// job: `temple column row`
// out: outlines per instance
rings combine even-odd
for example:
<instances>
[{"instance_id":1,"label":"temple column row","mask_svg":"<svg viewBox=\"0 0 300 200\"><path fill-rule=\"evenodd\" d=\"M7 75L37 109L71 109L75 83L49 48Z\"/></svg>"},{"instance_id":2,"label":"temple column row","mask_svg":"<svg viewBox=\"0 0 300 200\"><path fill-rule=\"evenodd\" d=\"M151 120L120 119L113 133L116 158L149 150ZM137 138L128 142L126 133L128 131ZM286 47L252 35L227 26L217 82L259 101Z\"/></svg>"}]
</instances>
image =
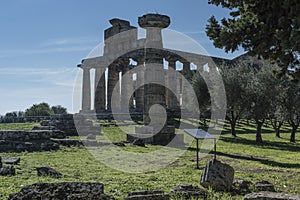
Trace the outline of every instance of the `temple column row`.
<instances>
[{"instance_id":1,"label":"temple column row","mask_svg":"<svg viewBox=\"0 0 300 200\"><path fill-rule=\"evenodd\" d=\"M118 63L111 64L108 68L107 86L106 87L105 72L106 67L101 67L95 68L95 110L97 111L111 110L112 106L119 110L132 109L134 108L133 99L133 94L135 94L135 107L136 111L143 112L145 107L144 102L147 98L144 91L145 73L144 59L136 59L137 61L138 70L136 70L136 85L141 87L134 88L133 83L133 74L130 70L129 60L125 59ZM178 72L176 72L176 59L168 59L169 64L167 73L166 82L167 89L165 92L165 103L170 110L175 110L179 109L180 101L180 93L183 104L188 101L188 82L183 80L178 76ZM82 94L82 111L87 111L91 110L91 87L90 66L81 66L83 71ZM182 62L183 66L182 74L187 80L190 73L190 62ZM153 80L164 73L160 70L156 71L154 66L150 71L154 70L152 75L148 74ZM164 90L158 91L153 86L147 89L150 97L153 92L160 93L164 92ZM122 71L121 89L120 85L116 85L119 81L119 73L121 67ZM115 94L116 98L112 99L113 89Z\"/></svg>"}]
</instances>

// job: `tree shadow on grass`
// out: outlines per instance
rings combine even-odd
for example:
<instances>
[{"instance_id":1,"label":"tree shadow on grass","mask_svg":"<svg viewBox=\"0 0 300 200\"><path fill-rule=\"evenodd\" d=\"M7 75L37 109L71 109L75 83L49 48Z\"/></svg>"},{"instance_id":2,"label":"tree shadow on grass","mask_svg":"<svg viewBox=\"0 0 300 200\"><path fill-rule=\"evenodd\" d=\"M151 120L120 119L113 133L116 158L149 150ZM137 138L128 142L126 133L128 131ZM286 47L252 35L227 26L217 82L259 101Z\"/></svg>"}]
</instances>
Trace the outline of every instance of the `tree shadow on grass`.
<instances>
[{"instance_id":1,"label":"tree shadow on grass","mask_svg":"<svg viewBox=\"0 0 300 200\"><path fill-rule=\"evenodd\" d=\"M222 156L236 159L243 160L253 161L260 162L260 163L274 167L289 168L300 168L300 163L283 163L272 160L266 158L246 155L237 154L233 154L221 152L217 151L216 154L218 156ZM191 151L196 151L196 148L192 147L189 147L188 150ZM204 151L204 153L214 154L216 152L212 151L209 151L209 153L207 149L207 152ZM202 151L203 153L203 150Z\"/></svg>"},{"instance_id":2,"label":"tree shadow on grass","mask_svg":"<svg viewBox=\"0 0 300 200\"><path fill-rule=\"evenodd\" d=\"M245 138L237 137L235 138L221 137L220 140L227 142L246 145L253 146L255 146L259 148L267 149L282 150L294 152L300 152L300 146L298 146L294 143L281 142L275 141L269 142L271 141L265 141L261 144L257 143L256 141L247 139Z\"/></svg>"},{"instance_id":3,"label":"tree shadow on grass","mask_svg":"<svg viewBox=\"0 0 300 200\"><path fill-rule=\"evenodd\" d=\"M236 126L236 133L237 135L241 134L239 135L248 134L256 134L256 129L254 129L250 127L240 126ZM270 133L275 135L275 130L271 129L262 128L262 132L265 133ZM227 134L231 134L231 132L230 127L227 128L222 130L222 134L226 135ZM289 130L282 129L281 132L282 133L289 133Z\"/></svg>"}]
</instances>

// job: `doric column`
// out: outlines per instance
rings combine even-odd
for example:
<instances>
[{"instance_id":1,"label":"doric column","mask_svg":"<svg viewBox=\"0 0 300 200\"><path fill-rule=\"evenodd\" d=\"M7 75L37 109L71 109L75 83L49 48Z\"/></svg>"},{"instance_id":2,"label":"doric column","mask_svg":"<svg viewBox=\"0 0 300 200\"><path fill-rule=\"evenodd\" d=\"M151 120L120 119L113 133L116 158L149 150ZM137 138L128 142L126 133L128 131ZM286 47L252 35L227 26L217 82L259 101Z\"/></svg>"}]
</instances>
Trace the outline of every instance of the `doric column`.
<instances>
[{"instance_id":1,"label":"doric column","mask_svg":"<svg viewBox=\"0 0 300 200\"><path fill-rule=\"evenodd\" d=\"M105 67L98 67L100 68L96 68L95 73L95 110L98 111L104 111L106 108L106 92L105 75Z\"/></svg>"},{"instance_id":2,"label":"doric column","mask_svg":"<svg viewBox=\"0 0 300 200\"><path fill-rule=\"evenodd\" d=\"M188 89L188 84L189 84L188 80L190 73L190 63L186 61L184 61L183 64L183 69L182 73L186 80L182 80L182 108L185 108L185 106L188 102L189 98Z\"/></svg>"},{"instance_id":3,"label":"doric column","mask_svg":"<svg viewBox=\"0 0 300 200\"><path fill-rule=\"evenodd\" d=\"M121 110L123 111L132 109L133 105L133 104L131 101L131 96L133 93L132 74L130 71L129 60L127 59L128 60L124 60L121 62L122 68L121 93Z\"/></svg>"},{"instance_id":4,"label":"doric column","mask_svg":"<svg viewBox=\"0 0 300 200\"><path fill-rule=\"evenodd\" d=\"M143 112L144 108L144 73L145 69L144 62L144 58L137 58L136 61L137 61L137 65L138 69L136 72L136 84L138 88L136 88L135 95L136 107L136 111L141 112Z\"/></svg>"},{"instance_id":5,"label":"doric column","mask_svg":"<svg viewBox=\"0 0 300 200\"><path fill-rule=\"evenodd\" d=\"M92 110L91 109L91 90L90 73L90 68L85 66L81 66L82 70L83 68L83 73L82 90L82 110L83 112Z\"/></svg>"},{"instance_id":6,"label":"doric column","mask_svg":"<svg viewBox=\"0 0 300 200\"><path fill-rule=\"evenodd\" d=\"M178 105L176 106L180 107L181 106L182 98L182 77L179 73L176 78L177 92L179 98L178 101Z\"/></svg>"},{"instance_id":7,"label":"doric column","mask_svg":"<svg viewBox=\"0 0 300 200\"><path fill-rule=\"evenodd\" d=\"M145 70L144 79L145 83L144 88L144 124L149 126L150 120L152 124L160 124L164 120L159 118L162 117L161 113L153 113L158 116L151 120L148 112L153 104L158 104L166 108L165 91L165 81L164 72L163 59L162 52L160 51L163 47L162 36L161 30L169 26L170 22L170 18L167 16L155 14L148 14L138 18L138 22L141 27L146 29L146 41Z\"/></svg>"},{"instance_id":8,"label":"doric column","mask_svg":"<svg viewBox=\"0 0 300 200\"><path fill-rule=\"evenodd\" d=\"M170 110L174 110L178 109L178 106L177 101L179 101L180 100L176 98L180 96L177 93L177 87L176 70L176 60L174 59L169 59L168 61L169 63L167 75L167 87L168 89L166 95L167 93L167 103L168 107Z\"/></svg>"},{"instance_id":9,"label":"doric column","mask_svg":"<svg viewBox=\"0 0 300 200\"><path fill-rule=\"evenodd\" d=\"M107 96L107 109L109 110L113 109L112 108L113 105L116 109L120 104L119 85L117 85L117 83L119 79L119 74L118 67L117 63L112 63L108 68L108 79ZM112 99L113 90L115 89L116 95L117 95L116 98Z\"/></svg>"}]
</instances>

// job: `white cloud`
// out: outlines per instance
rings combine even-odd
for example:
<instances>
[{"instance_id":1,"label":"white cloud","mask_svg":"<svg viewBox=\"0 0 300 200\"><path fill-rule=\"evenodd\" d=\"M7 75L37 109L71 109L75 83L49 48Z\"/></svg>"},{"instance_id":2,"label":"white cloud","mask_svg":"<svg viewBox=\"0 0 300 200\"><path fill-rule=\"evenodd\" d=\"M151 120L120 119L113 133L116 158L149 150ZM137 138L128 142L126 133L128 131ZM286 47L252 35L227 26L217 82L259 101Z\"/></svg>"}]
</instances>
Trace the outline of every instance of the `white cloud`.
<instances>
[{"instance_id":1,"label":"white cloud","mask_svg":"<svg viewBox=\"0 0 300 200\"><path fill-rule=\"evenodd\" d=\"M40 45L43 46L54 46L71 45L75 45L92 44L90 43L95 44L99 43L99 38L85 37L80 37L76 38L62 38L50 39Z\"/></svg>"}]
</instances>

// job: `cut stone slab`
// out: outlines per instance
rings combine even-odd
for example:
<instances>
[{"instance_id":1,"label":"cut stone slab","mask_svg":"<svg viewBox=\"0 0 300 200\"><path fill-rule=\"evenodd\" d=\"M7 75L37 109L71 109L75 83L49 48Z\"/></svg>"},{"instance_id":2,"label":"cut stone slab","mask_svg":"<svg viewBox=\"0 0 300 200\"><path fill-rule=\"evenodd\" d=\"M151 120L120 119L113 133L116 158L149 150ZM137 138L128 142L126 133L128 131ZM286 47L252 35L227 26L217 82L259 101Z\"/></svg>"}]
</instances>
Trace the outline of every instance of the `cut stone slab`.
<instances>
[{"instance_id":1,"label":"cut stone slab","mask_svg":"<svg viewBox=\"0 0 300 200\"><path fill-rule=\"evenodd\" d=\"M128 197L125 197L124 200L170 200L169 195L165 194L164 193L162 190L148 190L146 191L141 191L129 193Z\"/></svg>"},{"instance_id":2,"label":"cut stone slab","mask_svg":"<svg viewBox=\"0 0 300 200\"><path fill-rule=\"evenodd\" d=\"M53 200L55 199L60 200L67 199L78 200L82 199L91 200L114 200L114 197L104 194L104 188L103 184L99 183L79 182L63 182L61 183L38 183L31 185L23 187L20 192L13 194L9 195L8 200L18 200L45 199L43 200L49 199Z\"/></svg>"},{"instance_id":3,"label":"cut stone slab","mask_svg":"<svg viewBox=\"0 0 300 200\"><path fill-rule=\"evenodd\" d=\"M245 180L241 179L234 179L234 180L232 184L233 189L236 193L241 194L246 194L250 192L250 188L253 183L250 181Z\"/></svg>"},{"instance_id":4,"label":"cut stone slab","mask_svg":"<svg viewBox=\"0 0 300 200\"><path fill-rule=\"evenodd\" d=\"M260 180L262 181L257 181L255 184L255 190L256 192L265 191L275 192L275 189L273 184L265 180Z\"/></svg>"},{"instance_id":5,"label":"cut stone slab","mask_svg":"<svg viewBox=\"0 0 300 200\"><path fill-rule=\"evenodd\" d=\"M90 134L89 133L86 137L87 140L96 140L96 135Z\"/></svg>"},{"instance_id":6,"label":"cut stone slab","mask_svg":"<svg viewBox=\"0 0 300 200\"><path fill-rule=\"evenodd\" d=\"M189 200L190 199L206 199L207 195L208 197L208 192L205 188L201 188L196 186L190 185L180 185L172 189L171 190L171 196L172 196L176 197L173 199L177 199L176 198Z\"/></svg>"},{"instance_id":7,"label":"cut stone slab","mask_svg":"<svg viewBox=\"0 0 300 200\"><path fill-rule=\"evenodd\" d=\"M131 143L134 145L142 147L145 147L145 142L141 139L136 139Z\"/></svg>"},{"instance_id":8,"label":"cut stone slab","mask_svg":"<svg viewBox=\"0 0 300 200\"><path fill-rule=\"evenodd\" d=\"M2 162L6 164L14 165L19 164L20 160L20 158L18 157L13 157L5 158L7 157L2 157Z\"/></svg>"},{"instance_id":9,"label":"cut stone slab","mask_svg":"<svg viewBox=\"0 0 300 200\"><path fill-rule=\"evenodd\" d=\"M263 192L258 192L252 193L245 195L243 199L246 200L300 200L300 195L289 194L285 193L278 193L274 192L262 191Z\"/></svg>"},{"instance_id":10,"label":"cut stone slab","mask_svg":"<svg viewBox=\"0 0 300 200\"><path fill-rule=\"evenodd\" d=\"M234 169L229 165L221 162L215 159L214 159L210 161L209 162L203 170L200 179L200 183L203 187L207 188L211 187L214 191L230 191L232 186L232 184L234 177Z\"/></svg>"},{"instance_id":11,"label":"cut stone slab","mask_svg":"<svg viewBox=\"0 0 300 200\"><path fill-rule=\"evenodd\" d=\"M9 166L5 166L0 169L0 175L3 176L14 176L16 174L15 171L15 167L11 165Z\"/></svg>"},{"instance_id":12,"label":"cut stone slab","mask_svg":"<svg viewBox=\"0 0 300 200\"><path fill-rule=\"evenodd\" d=\"M82 146L83 144L81 140L69 139L52 139L50 140L60 145L65 146L69 146L67 147L74 146Z\"/></svg>"},{"instance_id":13,"label":"cut stone slab","mask_svg":"<svg viewBox=\"0 0 300 200\"><path fill-rule=\"evenodd\" d=\"M114 145L121 147L125 147L126 146L124 142L113 142Z\"/></svg>"},{"instance_id":14,"label":"cut stone slab","mask_svg":"<svg viewBox=\"0 0 300 200\"><path fill-rule=\"evenodd\" d=\"M39 176L50 176L56 178L61 178L62 176L62 174L54 169L50 167L46 166L42 166L44 167L36 167L38 177Z\"/></svg>"}]
</instances>

